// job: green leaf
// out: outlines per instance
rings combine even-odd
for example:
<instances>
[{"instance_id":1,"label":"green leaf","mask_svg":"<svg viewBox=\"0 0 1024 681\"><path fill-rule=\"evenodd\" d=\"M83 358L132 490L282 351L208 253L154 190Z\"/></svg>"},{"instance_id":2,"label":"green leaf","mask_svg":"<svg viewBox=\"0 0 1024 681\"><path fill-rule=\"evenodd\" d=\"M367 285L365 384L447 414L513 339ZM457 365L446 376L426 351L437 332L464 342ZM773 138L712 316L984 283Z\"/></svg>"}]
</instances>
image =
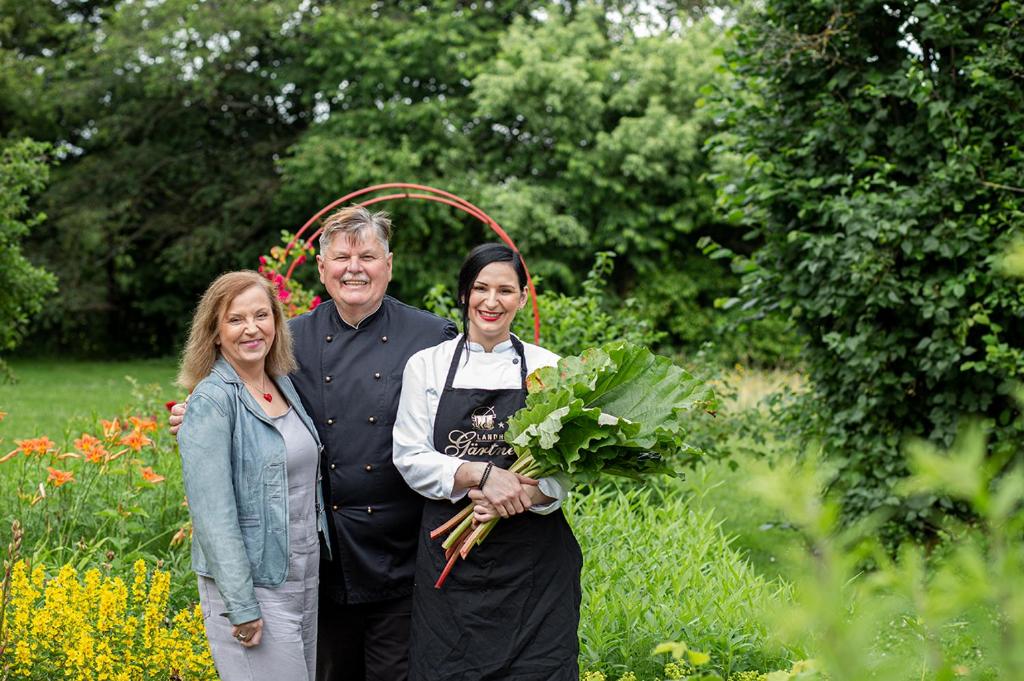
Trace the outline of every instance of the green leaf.
<instances>
[{"instance_id":1,"label":"green leaf","mask_svg":"<svg viewBox=\"0 0 1024 681\"><path fill-rule=\"evenodd\" d=\"M529 393L525 407L511 417L505 437L520 456L531 455L546 475L561 472L583 482L603 473L638 478L657 473L673 473L673 463L685 457L688 461L700 455L700 451L684 442L695 418L702 418L704 412L714 410L716 405L711 388L665 358L655 355L645 348L625 341L617 341L559 361L556 367L541 368L528 378Z\"/></svg>"}]
</instances>

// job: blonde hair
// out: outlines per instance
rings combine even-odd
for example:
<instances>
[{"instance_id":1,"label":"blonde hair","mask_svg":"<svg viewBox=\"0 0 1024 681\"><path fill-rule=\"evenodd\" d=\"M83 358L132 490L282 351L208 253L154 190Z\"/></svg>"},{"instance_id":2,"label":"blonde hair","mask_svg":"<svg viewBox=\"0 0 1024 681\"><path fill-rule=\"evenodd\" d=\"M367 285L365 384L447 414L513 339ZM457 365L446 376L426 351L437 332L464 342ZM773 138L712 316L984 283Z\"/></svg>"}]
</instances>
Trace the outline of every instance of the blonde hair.
<instances>
[{"instance_id":1,"label":"blonde hair","mask_svg":"<svg viewBox=\"0 0 1024 681\"><path fill-rule=\"evenodd\" d=\"M266 358L266 372L271 376L281 376L295 371L297 367L292 351L292 341L281 303L278 299L271 283L259 274L250 270L224 273L213 281L203 295L195 311L185 348L181 359L177 384L190 391L212 371L218 352L215 342L219 332L219 325L231 302L241 293L254 286L260 287L266 294L271 305L275 330L275 337Z\"/></svg>"},{"instance_id":2,"label":"blonde hair","mask_svg":"<svg viewBox=\"0 0 1024 681\"><path fill-rule=\"evenodd\" d=\"M388 214L383 211L372 213L360 205L352 205L336 211L325 220L319 240L320 250L322 254L339 232L358 240L364 239L368 230L383 246L385 251L389 251L389 244L392 234L392 225Z\"/></svg>"}]
</instances>

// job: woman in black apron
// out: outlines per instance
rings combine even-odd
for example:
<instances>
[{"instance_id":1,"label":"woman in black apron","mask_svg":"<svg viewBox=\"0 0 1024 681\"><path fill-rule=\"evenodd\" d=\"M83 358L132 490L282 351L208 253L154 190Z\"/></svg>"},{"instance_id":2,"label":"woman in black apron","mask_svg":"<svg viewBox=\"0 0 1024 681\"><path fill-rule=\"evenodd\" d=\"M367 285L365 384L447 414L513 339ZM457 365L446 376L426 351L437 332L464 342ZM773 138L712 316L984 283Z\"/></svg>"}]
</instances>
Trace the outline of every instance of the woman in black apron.
<instances>
[{"instance_id":1,"label":"woman in black apron","mask_svg":"<svg viewBox=\"0 0 1024 681\"><path fill-rule=\"evenodd\" d=\"M509 333L513 317L525 301L525 271L516 253L505 246L488 244L473 250L459 274L459 298L468 334L415 355L406 367L395 435L395 463L412 487L428 498L421 523L413 604L410 667L410 681L577 681L581 552L555 498L561 490L521 478L506 470L515 460L515 453L503 438L508 418L525 404L527 372L555 361L554 354L520 341ZM431 540L428 532L450 519L467 502L451 503L470 487L479 518L503 516L484 542L456 564L441 590L433 586L446 563L440 540ZM485 469L489 469L482 490L478 485ZM485 388L466 384L476 378ZM432 411L432 428L427 425L427 412ZM429 427L428 443L422 431Z\"/></svg>"}]
</instances>

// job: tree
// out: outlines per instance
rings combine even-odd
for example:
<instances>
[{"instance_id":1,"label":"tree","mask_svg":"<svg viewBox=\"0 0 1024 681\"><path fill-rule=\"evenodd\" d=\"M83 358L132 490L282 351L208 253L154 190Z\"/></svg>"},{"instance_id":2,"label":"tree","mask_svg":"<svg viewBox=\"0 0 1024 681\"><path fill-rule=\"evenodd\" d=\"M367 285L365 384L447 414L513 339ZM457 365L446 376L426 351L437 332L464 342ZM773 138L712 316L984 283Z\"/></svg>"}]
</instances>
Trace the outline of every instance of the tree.
<instances>
[{"instance_id":1,"label":"tree","mask_svg":"<svg viewBox=\"0 0 1024 681\"><path fill-rule=\"evenodd\" d=\"M1009 387L1024 369L1024 286L992 273L1007 240L1022 231L1024 159L1018 133L1024 123L1020 102L1024 96L1024 15L1019 2L928 3L857 0L831 3L770 0L740 23L729 66L736 75L734 90L720 92L719 110L727 129L718 139L719 151L741 157L746 172L722 185L723 198L743 212L755 238L765 240L743 291L750 307L785 310L806 334L805 361L815 388L798 404L796 423L803 433L820 436L838 471L834 484L850 517L885 510L898 525L922 532L933 531L948 503L935 497L909 504L899 501L892 490L907 471L899 443L910 433L949 446L963 414L986 417L994 435L988 450L996 465L1019 453L1024 442Z\"/></svg>"},{"instance_id":2,"label":"tree","mask_svg":"<svg viewBox=\"0 0 1024 681\"><path fill-rule=\"evenodd\" d=\"M41 223L46 217L41 213L32 215L29 209L29 199L46 186L49 166L45 155L47 151L46 145L25 139L14 143L0 142L0 255L0 351L11 351L21 339L29 319L40 311L46 297L56 289L54 276L43 269L32 265L23 253L21 243L31 228ZM0 374L10 375L6 365L0 358Z\"/></svg>"},{"instance_id":3,"label":"tree","mask_svg":"<svg viewBox=\"0 0 1024 681\"><path fill-rule=\"evenodd\" d=\"M175 0L159 3L65 3L42 6L8 0L22 14L50 22L15 21L9 59L40 78L25 81L18 91L22 110L13 123L20 130L33 130L66 157L39 203L50 217L51 235L32 241L43 262L59 274L62 296L44 312L45 338L55 346L72 345L79 351L112 354L168 352L187 324L194 302L209 280L220 271L248 266L279 227L272 202L279 181L274 162L306 127L311 113L301 107L302 81L296 57L303 52L303 33L315 17L316 5L286 2L196 3Z\"/></svg>"},{"instance_id":4,"label":"tree","mask_svg":"<svg viewBox=\"0 0 1024 681\"><path fill-rule=\"evenodd\" d=\"M638 297L642 312L672 332L672 342L697 345L713 331L712 300L735 290L730 272L701 258L695 244L702 234L732 240L736 229L715 218L713 185L704 177L710 169L703 149L711 118L700 108L700 89L717 78L723 29L708 21L650 35L636 35L628 23L614 18L617 3L571 3L564 13L551 8L540 14L535 3L491 3L486 11L460 12L455 1L440 4L430 24L411 21L418 13L401 3L389 8L330 8L317 24L306 68L322 77L313 95L323 114L283 160L282 204L305 207L296 220L348 190L390 179L404 179L442 186L480 204L506 228L526 254L531 269L556 290L579 293L584 273L600 250L619 253L615 285L621 294ZM449 280L468 246L490 237L480 226L443 208L396 203L387 205L397 216L395 290L414 301L436 282Z\"/></svg>"}]
</instances>

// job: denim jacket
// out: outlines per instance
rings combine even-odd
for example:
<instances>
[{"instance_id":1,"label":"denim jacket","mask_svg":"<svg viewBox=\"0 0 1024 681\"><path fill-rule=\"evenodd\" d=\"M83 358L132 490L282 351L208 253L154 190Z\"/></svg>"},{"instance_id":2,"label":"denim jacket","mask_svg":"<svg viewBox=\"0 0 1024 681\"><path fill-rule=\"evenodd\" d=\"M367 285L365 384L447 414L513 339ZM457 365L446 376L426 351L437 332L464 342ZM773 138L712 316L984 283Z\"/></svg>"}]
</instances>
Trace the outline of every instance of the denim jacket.
<instances>
[{"instance_id":1,"label":"denim jacket","mask_svg":"<svg viewBox=\"0 0 1024 681\"><path fill-rule=\"evenodd\" d=\"M253 586L278 587L286 581L289 558L288 497L285 444L283 437L243 384L232 366L222 357L218 358L210 375L201 381L190 396L186 415L178 435L185 488L193 522L192 569L199 574L213 578L225 602L229 621L236 625L262 617ZM323 446L288 376L276 377L276 385L314 437L322 454ZM317 527L330 550L319 472L316 493Z\"/></svg>"}]
</instances>

